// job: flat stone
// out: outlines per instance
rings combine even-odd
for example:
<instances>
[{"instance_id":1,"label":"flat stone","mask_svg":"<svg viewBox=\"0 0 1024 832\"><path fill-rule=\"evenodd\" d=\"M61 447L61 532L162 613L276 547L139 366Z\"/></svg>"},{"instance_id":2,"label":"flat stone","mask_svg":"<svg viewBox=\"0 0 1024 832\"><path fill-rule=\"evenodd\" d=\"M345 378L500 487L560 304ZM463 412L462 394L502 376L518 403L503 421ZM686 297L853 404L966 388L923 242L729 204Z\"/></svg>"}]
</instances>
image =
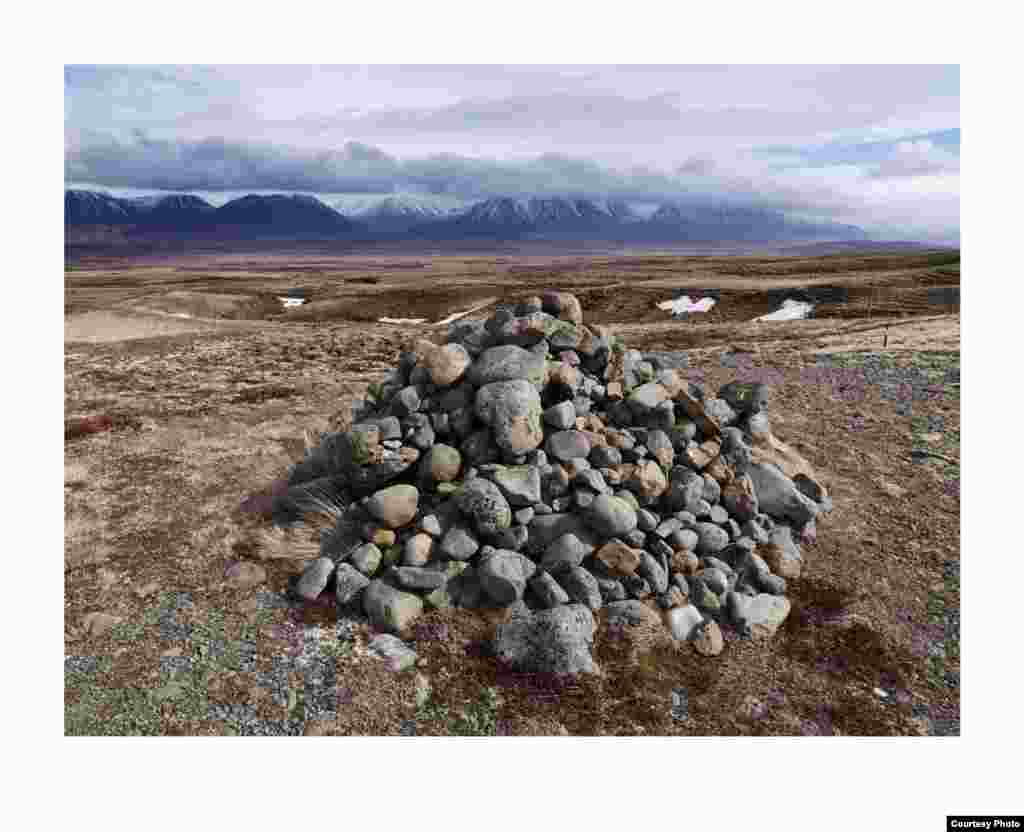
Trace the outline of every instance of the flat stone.
<instances>
[{"instance_id":1,"label":"flat stone","mask_svg":"<svg viewBox=\"0 0 1024 832\"><path fill-rule=\"evenodd\" d=\"M572 401L565 401L552 406L546 409L543 414L544 422L557 430L568 430L574 426L577 414Z\"/></svg>"},{"instance_id":2,"label":"flat stone","mask_svg":"<svg viewBox=\"0 0 1024 832\"><path fill-rule=\"evenodd\" d=\"M439 545L439 552L443 557L461 561L466 561L476 554L480 547L480 543L472 532L463 525L453 525L446 532Z\"/></svg>"},{"instance_id":3,"label":"flat stone","mask_svg":"<svg viewBox=\"0 0 1024 832\"><path fill-rule=\"evenodd\" d=\"M613 575L623 576L635 574L640 564L642 551L628 546L620 540L612 539L602 546L596 553L595 558Z\"/></svg>"},{"instance_id":4,"label":"flat stone","mask_svg":"<svg viewBox=\"0 0 1024 832\"><path fill-rule=\"evenodd\" d=\"M582 431L574 430L566 430L552 433L545 443L545 450L548 456L563 461L580 458L586 458L590 453L592 445L588 434Z\"/></svg>"},{"instance_id":5,"label":"flat stone","mask_svg":"<svg viewBox=\"0 0 1024 832\"><path fill-rule=\"evenodd\" d=\"M517 507L530 506L541 501L541 478L537 467L529 465L498 468L494 473L493 480L507 500L511 507Z\"/></svg>"},{"instance_id":6,"label":"flat stone","mask_svg":"<svg viewBox=\"0 0 1024 832\"><path fill-rule=\"evenodd\" d=\"M568 532L553 541L546 547L541 563L542 568L554 572L580 565L584 559L593 553L596 548L596 542L590 532L583 527L575 531Z\"/></svg>"},{"instance_id":7,"label":"flat stone","mask_svg":"<svg viewBox=\"0 0 1024 832\"><path fill-rule=\"evenodd\" d=\"M406 589L421 590L432 590L442 586L448 581L444 574L435 570L405 566L393 568L392 572L399 585Z\"/></svg>"},{"instance_id":8,"label":"flat stone","mask_svg":"<svg viewBox=\"0 0 1024 832\"><path fill-rule=\"evenodd\" d=\"M532 613L521 603L515 606L508 621L499 625L494 642L494 653L499 660L517 671L550 674L562 674L597 673L598 669L590 652L595 628L593 613L583 604L570 604Z\"/></svg>"},{"instance_id":9,"label":"flat stone","mask_svg":"<svg viewBox=\"0 0 1024 832\"><path fill-rule=\"evenodd\" d=\"M397 637L389 634L379 634L369 641L367 648L379 658L384 660L389 670L397 673L415 666L417 653Z\"/></svg>"}]
</instances>

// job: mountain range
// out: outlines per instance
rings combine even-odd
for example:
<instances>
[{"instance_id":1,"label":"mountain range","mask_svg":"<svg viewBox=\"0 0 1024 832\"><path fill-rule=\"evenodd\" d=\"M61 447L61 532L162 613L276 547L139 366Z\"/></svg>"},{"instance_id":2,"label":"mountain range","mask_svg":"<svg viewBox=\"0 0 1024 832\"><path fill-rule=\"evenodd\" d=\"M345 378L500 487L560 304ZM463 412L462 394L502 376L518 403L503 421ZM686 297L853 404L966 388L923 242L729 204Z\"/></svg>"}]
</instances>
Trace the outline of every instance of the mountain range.
<instances>
[{"instance_id":1,"label":"mountain range","mask_svg":"<svg viewBox=\"0 0 1024 832\"><path fill-rule=\"evenodd\" d=\"M765 209L692 200L662 203L649 217L640 217L625 202L564 197L490 198L459 209L447 208L426 198L403 195L388 196L353 208L331 207L309 195L246 195L216 207L196 196L176 194L154 197L121 198L97 191L65 190L65 229L113 227L131 235L202 235L228 239L285 236L341 237L361 241L378 239L453 240L472 238L503 240L583 239L654 243L686 242L867 240L869 236L857 226L802 221Z\"/></svg>"}]
</instances>

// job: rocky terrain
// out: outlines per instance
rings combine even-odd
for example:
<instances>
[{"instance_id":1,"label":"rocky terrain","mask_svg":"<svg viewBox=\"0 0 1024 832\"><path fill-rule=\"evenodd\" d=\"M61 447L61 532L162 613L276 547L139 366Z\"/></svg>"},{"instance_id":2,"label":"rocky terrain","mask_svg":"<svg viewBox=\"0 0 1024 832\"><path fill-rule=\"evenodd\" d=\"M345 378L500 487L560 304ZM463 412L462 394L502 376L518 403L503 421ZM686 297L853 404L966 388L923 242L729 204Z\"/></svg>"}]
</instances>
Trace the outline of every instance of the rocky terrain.
<instances>
[{"instance_id":1,"label":"rocky terrain","mask_svg":"<svg viewBox=\"0 0 1024 832\"><path fill-rule=\"evenodd\" d=\"M959 326L956 314L895 316L889 312L760 325L729 316L742 295L787 281L908 288L935 269L901 258L680 259L436 264L454 280L414 277L405 259L330 261L340 278L309 260L250 258L239 269L220 259L184 269L149 263L91 265L68 272L65 359L65 733L198 734L951 735L959 732ZM723 287L722 318L684 324L658 318L654 302L695 284ZM378 324L364 317L365 305L400 302L433 321L475 304L474 292L499 297L510 309L489 306L450 327ZM696 453L711 444L754 485L760 528L745 533L736 502ZM262 286L278 294L300 284L339 305L329 316L237 309ZM538 360L539 343L569 333L573 312L544 311L543 289L553 275L581 301L582 325L607 351L558 342ZM365 481L352 493L310 487L332 474L317 467L366 443ZM540 432L506 415L507 393L477 411L477 396L491 384L530 396L521 380L540 398ZM474 368L495 348L545 375L496 381ZM480 526L469 488L508 502L509 528ZM461 381L440 389L427 373L460 346L470 359ZM780 469L784 506L773 506L751 470ZM766 384L768 405L755 413L729 392ZM453 425L439 390L471 399ZM539 441L522 455L503 449L497 437ZM488 321L513 343L476 343ZM538 530L567 521L556 548ZM338 607L340 585L366 585ZM516 483L522 465L541 476L539 500L530 474ZM542 631L545 616L561 622L560 637ZM641 300L651 305L651 322L635 321ZM389 611L417 613L396 628ZM627 275L639 291L614 288ZM780 623L760 615L770 602Z\"/></svg>"}]
</instances>

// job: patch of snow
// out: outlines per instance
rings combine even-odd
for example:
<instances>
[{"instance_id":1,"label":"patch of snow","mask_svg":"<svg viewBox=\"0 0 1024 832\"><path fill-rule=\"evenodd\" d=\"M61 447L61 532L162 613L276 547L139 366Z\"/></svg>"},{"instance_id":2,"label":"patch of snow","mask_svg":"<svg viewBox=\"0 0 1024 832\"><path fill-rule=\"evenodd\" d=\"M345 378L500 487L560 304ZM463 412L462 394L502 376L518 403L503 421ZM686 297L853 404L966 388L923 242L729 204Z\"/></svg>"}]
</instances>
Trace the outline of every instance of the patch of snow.
<instances>
[{"instance_id":1,"label":"patch of snow","mask_svg":"<svg viewBox=\"0 0 1024 832\"><path fill-rule=\"evenodd\" d=\"M814 308L814 304L790 299L786 299L783 303L782 307L774 312L755 319L757 321L787 321L804 319L808 317Z\"/></svg>"},{"instance_id":2,"label":"patch of snow","mask_svg":"<svg viewBox=\"0 0 1024 832\"><path fill-rule=\"evenodd\" d=\"M678 298L668 300L657 304L658 308L665 311L670 311L673 316L677 316L689 313L698 312L708 312L716 303L715 299L707 297L702 298L697 301L693 301L688 295L684 295Z\"/></svg>"},{"instance_id":3,"label":"patch of snow","mask_svg":"<svg viewBox=\"0 0 1024 832\"><path fill-rule=\"evenodd\" d=\"M426 319L421 318L411 319L383 317L378 319L378 322L394 324L417 324L426 323Z\"/></svg>"},{"instance_id":4,"label":"patch of snow","mask_svg":"<svg viewBox=\"0 0 1024 832\"><path fill-rule=\"evenodd\" d=\"M285 308L300 306L305 302L305 298L285 297L278 296L278 300L280 300Z\"/></svg>"}]
</instances>

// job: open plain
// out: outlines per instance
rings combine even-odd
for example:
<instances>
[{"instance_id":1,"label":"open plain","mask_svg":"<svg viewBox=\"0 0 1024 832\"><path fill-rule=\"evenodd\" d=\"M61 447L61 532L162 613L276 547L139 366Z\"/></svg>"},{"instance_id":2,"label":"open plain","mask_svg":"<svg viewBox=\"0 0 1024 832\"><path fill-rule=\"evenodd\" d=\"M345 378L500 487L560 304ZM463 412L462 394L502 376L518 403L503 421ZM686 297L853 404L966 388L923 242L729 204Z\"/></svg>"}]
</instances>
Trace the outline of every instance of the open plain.
<instances>
[{"instance_id":1,"label":"open plain","mask_svg":"<svg viewBox=\"0 0 1024 832\"><path fill-rule=\"evenodd\" d=\"M227 733L609 735L947 735L959 733L959 252L945 251L809 256L454 254L211 251L207 253L77 257L65 273L65 734L215 735ZM321 432L345 426L352 403L386 372L413 338L442 336L452 316L486 317L496 304L536 295L549 288L576 294L586 323L606 325L632 349L687 351L691 378L712 390L746 372L771 384L771 429L815 466L836 503L805 552L806 568L789 589L793 612L770 642L729 637L721 655L709 658L664 634L637 651L596 635L594 655L604 674L558 684L501 671L486 650L498 613L458 610L429 612L416 629L416 666L396 673L366 650L367 628L357 623L341 637L333 607L296 609L283 601L288 582L317 551L318 528L276 532L262 515L241 510L245 498L267 493ZM675 321L656 305L681 293L717 298L712 310ZM790 297L815 303L814 318L796 321L754 322ZM287 295L304 301L286 309Z\"/></svg>"}]
</instances>

